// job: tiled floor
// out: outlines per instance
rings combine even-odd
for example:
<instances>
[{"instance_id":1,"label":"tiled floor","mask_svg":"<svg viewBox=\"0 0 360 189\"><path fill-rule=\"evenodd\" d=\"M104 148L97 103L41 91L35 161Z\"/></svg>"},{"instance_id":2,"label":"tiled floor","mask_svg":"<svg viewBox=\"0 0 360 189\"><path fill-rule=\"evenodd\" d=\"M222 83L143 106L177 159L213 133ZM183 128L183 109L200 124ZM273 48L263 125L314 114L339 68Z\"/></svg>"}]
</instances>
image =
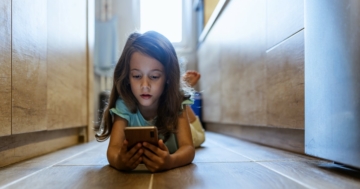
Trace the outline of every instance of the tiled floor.
<instances>
[{"instance_id":1,"label":"tiled floor","mask_svg":"<svg viewBox=\"0 0 360 189\"><path fill-rule=\"evenodd\" d=\"M115 170L109 166L106 157L107 142L102 143L94 142L79 145L9 166L0 168L0 188L155 188L276 188L360 188L360 172L334 164L331 162L263 146L207 131L206 140L202 148L197 149L196 156L192 164L164 172L152 174L142 165L132 172L126 173Z\"/></svg>"}]
</instances>

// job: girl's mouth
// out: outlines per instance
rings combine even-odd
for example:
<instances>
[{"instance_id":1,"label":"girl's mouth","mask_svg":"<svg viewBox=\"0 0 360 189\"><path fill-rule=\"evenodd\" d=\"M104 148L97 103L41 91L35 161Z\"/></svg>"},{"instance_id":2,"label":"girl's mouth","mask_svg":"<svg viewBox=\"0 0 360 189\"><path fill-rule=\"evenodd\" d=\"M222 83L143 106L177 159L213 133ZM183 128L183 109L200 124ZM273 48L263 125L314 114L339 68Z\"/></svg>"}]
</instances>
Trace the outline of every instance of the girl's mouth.
<instances>
[{"instance_id":1,"label":"girl's mouth","mask_svg":"<svg viewBox=\"0 0 360 189\"><path fill-rule=\"evenodd\" d=\"M141 96L140 94L141 98L146 99L152 98L151 97L151 95L149 94L142 94Z\"/></svg>"}]
</instances>

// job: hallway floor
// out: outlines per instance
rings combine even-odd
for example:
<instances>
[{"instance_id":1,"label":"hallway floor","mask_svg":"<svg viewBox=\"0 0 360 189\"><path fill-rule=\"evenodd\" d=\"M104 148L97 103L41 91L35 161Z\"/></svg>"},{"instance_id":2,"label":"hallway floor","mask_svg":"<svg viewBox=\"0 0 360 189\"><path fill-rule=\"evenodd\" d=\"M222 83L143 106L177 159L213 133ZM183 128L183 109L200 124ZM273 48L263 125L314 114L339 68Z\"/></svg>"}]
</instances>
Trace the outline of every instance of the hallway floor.
<instances>
[{"instance_id":1,"label":"hallway floor","mask_svg":"<svg viewBox=\"0 0 360 189\"><path fill-rule=\"evenodd\" d=\"M201 148L197 149L195 158L192 164L164 172L153 174L147 171L144 166L140 166L135 170L129 173L120 172L109 166L106 157L107 142L99 143L95 141L75 146L9 166L0 168L0 188L102 188L207 188L325 188L360 188L360 172L355 170L340 166L331 162L259 145L230 137L211 132L206 132L206 141Z\"/></svg>"}]
</instances>

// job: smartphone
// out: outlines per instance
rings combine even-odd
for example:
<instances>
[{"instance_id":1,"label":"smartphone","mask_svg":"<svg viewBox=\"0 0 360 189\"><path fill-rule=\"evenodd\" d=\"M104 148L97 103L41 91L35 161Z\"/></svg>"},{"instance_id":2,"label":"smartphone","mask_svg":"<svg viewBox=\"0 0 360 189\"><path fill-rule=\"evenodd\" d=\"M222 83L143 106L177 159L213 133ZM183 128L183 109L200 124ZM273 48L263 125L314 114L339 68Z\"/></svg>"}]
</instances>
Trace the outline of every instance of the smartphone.
<instances>
[{"instance_id":1,"label":"smartphone","mask_svg":"<svg viewBox=\"0 0 360 189\"><path fill-rule=\"evenodd\" d=\"M158 146L158 131L156 126L137 126L135 127L125 127L125 137L128 142L128 150L138 143L145 142L151 143L152 144L156 146Z\"/></svg>"}]
</instances>

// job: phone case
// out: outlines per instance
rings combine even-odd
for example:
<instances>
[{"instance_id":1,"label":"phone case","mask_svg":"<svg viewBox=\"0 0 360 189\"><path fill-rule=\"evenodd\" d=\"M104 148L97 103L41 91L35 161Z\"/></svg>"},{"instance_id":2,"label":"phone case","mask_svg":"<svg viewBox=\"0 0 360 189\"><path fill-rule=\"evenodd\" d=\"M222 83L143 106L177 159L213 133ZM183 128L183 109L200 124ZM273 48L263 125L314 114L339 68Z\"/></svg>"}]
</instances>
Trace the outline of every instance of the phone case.
<instances>
[{"instance_id":1,"label":"phone case","mask_svg":"<svg viewBox=\"0 0 360 189\"><path fill-rule=\"evenodd\" d=\"M125 135L126 139L128 142L128 149L130 149L135 145L138 143L144 142L148 142L156 146L158 146L158 134L157 127L155 126L140 126L138 127L126 127L125 130Z\"/></svg>"}]
</instances>

